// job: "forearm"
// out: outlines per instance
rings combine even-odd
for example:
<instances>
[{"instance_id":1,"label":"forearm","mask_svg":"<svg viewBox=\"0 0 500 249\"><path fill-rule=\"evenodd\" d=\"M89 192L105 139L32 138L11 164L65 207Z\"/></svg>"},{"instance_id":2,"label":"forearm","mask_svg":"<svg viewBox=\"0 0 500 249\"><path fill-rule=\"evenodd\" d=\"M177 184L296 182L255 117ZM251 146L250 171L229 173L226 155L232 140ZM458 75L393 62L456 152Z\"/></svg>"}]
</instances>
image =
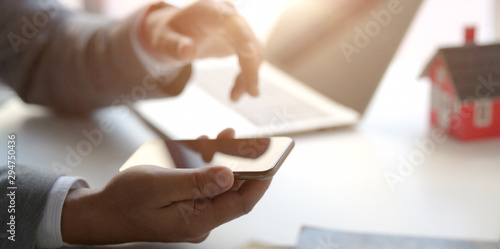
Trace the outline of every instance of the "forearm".
<instances>
[{"instance_id":1,"label":"forearm","mask_svg":"<svg viewBox=\"0 0 500 249\"><path fill-rule=\"evenodd\" d=\"M80 13L73 13L58 7L53 15L47 14L50 18L45 25L37 27L37 34L30 38L27 43L20 43L15 46L11 44L2 44L2 48L7 48L0 58L2 64L0 75L5 82L13 87L26 102L48 106L61 112L82 113L101 107L117 104L121 104L141 98L163 97L179 93L190 76L190 67L185 68L174 82L164 82L160 79L153 78L137 57L132 48L130 37L137 14L120 21L107 20L101 16L96 16ZM33 19L38 13L46 13L44 9L39 7L38 2L32 1L22 4L17 1L3 1L1 5L7 9L11 9L18 14L10 17L1 17L1 23L7 23L25 16L28 21ZM27 25L22 21L15 25L9 23L8 28L0 32L7 34L14 33L23 36L23 25ZM28 10L26 6L34 7Z\"/></svg>"}]
</instances>

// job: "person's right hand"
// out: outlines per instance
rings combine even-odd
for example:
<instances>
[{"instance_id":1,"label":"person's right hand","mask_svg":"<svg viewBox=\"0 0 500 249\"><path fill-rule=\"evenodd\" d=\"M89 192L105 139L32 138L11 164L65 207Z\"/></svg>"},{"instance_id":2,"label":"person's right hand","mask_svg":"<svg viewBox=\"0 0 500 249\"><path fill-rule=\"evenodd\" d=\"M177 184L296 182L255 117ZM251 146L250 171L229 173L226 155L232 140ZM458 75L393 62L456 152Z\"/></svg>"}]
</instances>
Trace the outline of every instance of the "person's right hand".
<instances>
[{"instance_id":1,"label":"person's right hand","mask_svg":"<svg viewBox=\"0 0 500 249\"><path fill-rule=\"evenodd\" d=\"M179 9L166 5L148 13L146 17L140 33L144 33L144 46L149 48L151 54L161 61L167 61L175 60L190 63L196 59L215 57L224 57L234 54L238 55L241 72L237 77L231 93L231 98L236 101L246 92L253 96L258 96L258 71L263 58L261 45L247 22L237 11L231 1L225 0L199 0L183 9Z\"/></svg>"},{"instance_id":2,"label":"person's right hand","mask_svg":"<svg viewBox=\"0 0 500 249\"><path fill-rule=\"evenodd\" d=\"M220 225L250 212L266 191L270 184L271 180L238 182L242 186L234 186L234 177L232 171L225 167L213 166L196 169L168 169L145 165L130 168L116 175L102 191L94 192L89 189L78 189L70 191L64 204L62 216L61 229L64 242L74 244L110 244L141 241L160 242L201 242L206 238L211 230Z\"/></svg>"}]
</instances>

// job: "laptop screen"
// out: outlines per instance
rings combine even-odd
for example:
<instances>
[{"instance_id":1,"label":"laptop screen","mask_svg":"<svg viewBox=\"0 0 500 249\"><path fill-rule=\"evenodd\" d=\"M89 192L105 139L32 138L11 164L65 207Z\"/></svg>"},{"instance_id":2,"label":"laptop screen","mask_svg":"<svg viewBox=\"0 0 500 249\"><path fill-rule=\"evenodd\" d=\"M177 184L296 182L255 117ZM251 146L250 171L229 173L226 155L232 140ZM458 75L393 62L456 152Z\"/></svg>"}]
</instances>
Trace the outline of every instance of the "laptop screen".
<instances>
[{"instance_id":1,"label":"laptop screen","mask_svg":"<svg viewBox=\"0 0 500 249\"><path fill-rule=\"evenodd\" d=\"M267 44L266 51L266 58L270 62L309 86L337 102L363 113L368 105L374 93L422 1L379 0L375 1L360 0L356 1L345 0L341 1L301 0L290 5L283 13L276 24Z\"/></svg>"}]
</instances>

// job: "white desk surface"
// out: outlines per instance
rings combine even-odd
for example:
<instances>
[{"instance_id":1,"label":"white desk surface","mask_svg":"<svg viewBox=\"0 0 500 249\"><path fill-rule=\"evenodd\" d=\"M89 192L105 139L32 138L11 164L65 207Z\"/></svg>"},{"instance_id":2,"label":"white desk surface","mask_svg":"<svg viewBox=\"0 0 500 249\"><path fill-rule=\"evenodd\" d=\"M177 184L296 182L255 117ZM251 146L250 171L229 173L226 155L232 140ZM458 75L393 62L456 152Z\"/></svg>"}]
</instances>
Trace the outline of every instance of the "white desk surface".
<instances>
[{"instance_id":1,"label":"white desk surface","mask_svg":"<svg viewBox=\"0 0 500 249\"><path fill-rule=\"evenodd\" d=\"M484 240L498 240L500 233L500 139L493 139L463 144L451 138L437 145L435 151L425 158L425 162L392 191L384 177L386 172L397 169L400 157L407 158L412 152L420 150L414 142L428 139L428 85L426 81L417 81L415 68L405 63L393 63L362 123L355 127L296 136L296 147L279 171L267 193L250 214L226 224L214 230L206 241L200 244L152 244L126 245L125 248L240 248L254 241L277 245L295 245L301 227L306 225L351 231ZM3 135L12 132L18 133L18 164L50 168L52 161L65 162L66 146L75 148L77 143L86 138L81 133L83 129L92 130L101 119L110 119L116 127L115 131L105 135L103 142L69 174L84 176L94 188L100 188L115 174L120 166L137 147L156 136L148 130L132 115L118 116L116 111L106 110L100 112L90 119L67 119L53 115L41 108L23 104L15 98L0 107L0 130ZM6 147L2 146L0 153L6 156ZM1 141L6 141L6 136L2 135Z\"/></svg>"}]
</instances>

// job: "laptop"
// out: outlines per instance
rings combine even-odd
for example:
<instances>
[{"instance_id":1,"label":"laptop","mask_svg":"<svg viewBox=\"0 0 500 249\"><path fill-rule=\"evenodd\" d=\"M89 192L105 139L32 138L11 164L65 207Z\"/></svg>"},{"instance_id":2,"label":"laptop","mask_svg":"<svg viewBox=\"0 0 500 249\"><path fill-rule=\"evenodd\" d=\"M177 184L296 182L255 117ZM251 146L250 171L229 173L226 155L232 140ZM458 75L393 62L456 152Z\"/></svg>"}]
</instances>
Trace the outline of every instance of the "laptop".
<instances>
[{"instance_id":1,"label":"laptop","mask_svg":"<svg viewBox=\"0 0 500 249\"><path fill-rule=\"evenodd\" d=\"M264 61L259 72L259 83L260 97L243 96L237 103L230 100L230 91L239 70L236 57L219 60L206 60L195 63L192 78L181 95L170 98L139 101L132 106L141 118L158 131L174 139L193 139L203 134L214 136L223 129L230 127L235 129L238 137L261 137L293 134L349 126L359 122L416 12L422 1L376 0L338 1L311 0L299 0L290 3L277 21L266 44Z\"/></svg>"}]
</instances>

